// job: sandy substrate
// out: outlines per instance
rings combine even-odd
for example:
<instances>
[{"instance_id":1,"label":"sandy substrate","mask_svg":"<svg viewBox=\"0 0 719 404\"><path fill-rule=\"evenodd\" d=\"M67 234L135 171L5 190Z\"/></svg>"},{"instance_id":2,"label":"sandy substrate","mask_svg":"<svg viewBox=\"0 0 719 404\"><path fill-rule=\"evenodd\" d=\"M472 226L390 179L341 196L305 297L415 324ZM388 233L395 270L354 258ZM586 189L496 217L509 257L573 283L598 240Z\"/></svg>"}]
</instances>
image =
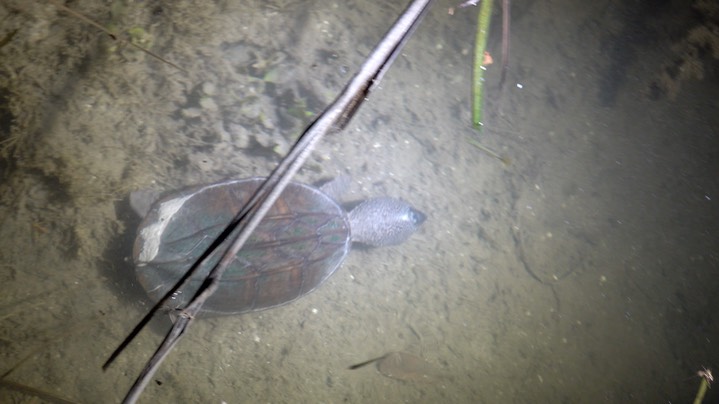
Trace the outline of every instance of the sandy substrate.
<instances>
[{"instance_id":1,"label":"sandy substrate","mask_svg":"<svg viewBox=\"0 0 719 404\"><path fill-rule=\"evenodd\" d=\"M513 9L511 69L505 88L498 90L499 67L489 66L486 127L480 136L470 126L470 84L476 8L447 15L447 3L437 3L377 90L345 131L324 141L297 179L310 183L348 173L355 180L346 202L384 194L405 199L430 216L421 230L402 246L354 250L336 274L317 291L292 304L264 312L197 322L154 378L143 398L145 402L528 402L688 402L699 383L690 377L701 367L719 364L713 336L719 335L716 319L717 171L717 78L710 68L702 81L686 82L673 100L648 96L647 89L666 54L659 50L664 36L637 46L635 57L621 59L627 27L663 15L630 17L612 1L577 5L570 1L516 3ZM132 271L131 246L139 219L130 212L128 192L148 187L167 190L234 177L266 175L309 121L337 94L405 5L382 2L192 2L76 1L67 4L183 68L184 72L120 43L50 4L17 0L1 4L0 65L0 364L0 398L31 403L33 393L13 383L79 402L112 402L121 399L170 323L159 318L106 373L99 367L150 306ZM422 359L423 371L442 376L428 381L385 378L373 365L350 371L347 366L394 351L406 351ZM506 165L467 143L469 136L512 160ZM488 49L498 55L500 18L496 18Z\"/></svg>"}]
</instances>

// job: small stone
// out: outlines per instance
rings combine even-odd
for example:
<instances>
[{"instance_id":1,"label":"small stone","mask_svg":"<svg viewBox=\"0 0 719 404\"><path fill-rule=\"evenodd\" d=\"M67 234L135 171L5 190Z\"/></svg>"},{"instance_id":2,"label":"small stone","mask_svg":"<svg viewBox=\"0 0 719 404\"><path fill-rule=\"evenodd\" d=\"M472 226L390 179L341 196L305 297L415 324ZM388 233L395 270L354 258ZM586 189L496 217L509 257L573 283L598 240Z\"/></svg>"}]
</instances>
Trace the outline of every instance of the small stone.
<instances>
[{"instance_id":1,"label":"small stone","mask_svg":"<svg viewBox=\"0 0 719 404\"><path fill-rule=\"evenodd\" d=\"M205 95L210 96L214 96L216 93L216 87L213 83L209 82L205 82L202 86L202 91Z\"/></svg>"},{"instance_id":2,"label":"small stone","mask_svg":"<svg viewBox=\"0 0 719 404\"><path fill-rule=\"evenodd\" d=\"M202 113L200 109L198 108L185 108L187 109L183 109L181 113L184 118L196 118L200 117Z\"/></svg>"},{"instance_id":3,"label":"small stone","mask_svg":"<svg viewBox=\"0 0 719 404\"><path fill-rule=\"evenodd\" d=\"M202 97L199 102L200 106L204 109L210 111L215 111L219 110L217 105L213 99L208 97Z\"/></svg>"}]
</instances>

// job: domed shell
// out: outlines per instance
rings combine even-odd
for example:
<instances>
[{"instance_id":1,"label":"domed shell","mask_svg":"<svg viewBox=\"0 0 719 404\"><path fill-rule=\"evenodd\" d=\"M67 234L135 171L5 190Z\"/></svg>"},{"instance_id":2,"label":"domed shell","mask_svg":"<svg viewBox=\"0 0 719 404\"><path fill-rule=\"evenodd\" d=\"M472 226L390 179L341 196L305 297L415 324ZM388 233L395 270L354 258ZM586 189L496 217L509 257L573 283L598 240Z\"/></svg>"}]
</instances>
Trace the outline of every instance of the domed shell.
<instances>
[{"instance_id":1,"label":"domed shell","mask_svg":"<svg viewBox=\"0 0 719 404\"><path fill-rule=\"evenodd\" d=\"M346 213L338 203L318 189L307 185L293 182L286 189L223 275L219 289L203 305L203 312L223 315L236 314L274 307L290 302L310 292L326 280L339 266L349 251L351 245L350 228ZM153 300L157 301L168 291L221 232L262 183L263 178L240 179L189 188L166 196L155 202L141 223L134 246L133 255L138 280ZM183 306L190 300L206 275L229 246L231 240L225 240L184 290L177 294L171 304L172 308Z\"/></svg>"}]
</instances>

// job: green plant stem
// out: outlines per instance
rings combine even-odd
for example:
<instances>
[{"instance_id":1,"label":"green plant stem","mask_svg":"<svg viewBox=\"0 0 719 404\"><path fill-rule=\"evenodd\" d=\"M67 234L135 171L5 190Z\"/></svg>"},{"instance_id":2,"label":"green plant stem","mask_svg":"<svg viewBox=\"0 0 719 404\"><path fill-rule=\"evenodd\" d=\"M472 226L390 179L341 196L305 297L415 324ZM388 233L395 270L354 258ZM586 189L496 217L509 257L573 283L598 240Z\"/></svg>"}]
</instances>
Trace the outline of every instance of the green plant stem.
<instances>
[{"instance_id":1,"label":"green plant stem","mask_svg":"<svg viewBox=\"0 0 719 404\"><path fill-rule=\"evenodd\" d=\"M704 377L702 377L700 387L695 398L693 402L695 404L701 404L703 400L709 385L707 381Z\"/></svg>"},{"instance_id":2,"label":"green plant stem","mask_svg":"<svg viewBox=\"0 0 719 404\"><path fill-rule=\"evenodd\" d=\"M482 0L478 18L478 25L475 43L475 53L473 75L473 125L476 129L480 129L483 124L482 120L483 112L483 95L484 73L485 69L483 65L484 54L486 46L490 23L490 19L492 11L492 0Z\"/></svg>"}]
</instances>

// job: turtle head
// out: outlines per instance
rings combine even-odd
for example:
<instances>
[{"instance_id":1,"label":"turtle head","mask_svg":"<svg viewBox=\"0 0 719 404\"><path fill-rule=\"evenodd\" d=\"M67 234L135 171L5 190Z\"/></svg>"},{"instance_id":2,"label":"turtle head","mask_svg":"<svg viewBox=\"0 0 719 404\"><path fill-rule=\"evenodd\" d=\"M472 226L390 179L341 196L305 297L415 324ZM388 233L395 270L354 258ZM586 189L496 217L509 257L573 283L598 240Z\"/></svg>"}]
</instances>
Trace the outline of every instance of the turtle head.
<instances>
[{"instance_id":1,"label":"turtle head","mask_svg":"<svg viewBox=\"0 0 719 404\"><path fill-rule=\"evenodd\" d=\"M425 214L414 208L406 202L399 199L387 197L368 199L348 213L351 229L352 241L372 246L386 246L400 244L409 238L427 218Z\"/></svg>"}]
</instances>

